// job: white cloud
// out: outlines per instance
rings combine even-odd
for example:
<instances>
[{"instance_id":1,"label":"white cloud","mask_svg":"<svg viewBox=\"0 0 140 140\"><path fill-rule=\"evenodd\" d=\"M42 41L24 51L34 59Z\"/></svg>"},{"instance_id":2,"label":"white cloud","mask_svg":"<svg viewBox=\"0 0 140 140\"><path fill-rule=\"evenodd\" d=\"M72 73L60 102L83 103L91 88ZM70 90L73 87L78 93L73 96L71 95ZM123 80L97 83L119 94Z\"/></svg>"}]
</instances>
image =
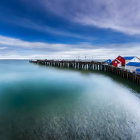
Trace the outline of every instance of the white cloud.
<instances>
[{"instance_id":1,"label":"white cloud","mask_svg":"<svg viewBox=\"0 0 140 140\"><path fill-rule=\"evenodd\" d=\"M56 44L37 42L31 42L18 39L4 36L0 36L0 46L2 46L4 47L0 47L0 59L6 59L4 58L13 59L30 59L39 58L46 59L44 58L53 59L63 59L67 58L76 59L78 58L78 56L82 59L84 59L86 55L87 59L99 58L103 59L104 58L114 58L119 55L136 56L140 57L140 53L139 55L140 49L140 44L133 43L125 44L113 44L96 46L91 44L84 43L75 45L67 44Z\"/></svg>"},{"instance_id":2,"label":"white cloud","mask_svg":"<svg viewBox=\"0 0 140 140\"><path fill-rule=\"evenodd\" d=\"M58 0L43 0L42 2L42 6L54 13L58 15L68 19L72 21L80 23L84 25L91 25L103 28L110 28L119 31L129 34L140 34L140 1L138 0L89 0Z\"/></svg>"},{"instance_id":3,"label":"white cloud","mask_svg":"<svg viewBox=\"0 0 140 140\"><path fill-rule=\"evenodd\" d=\"M1 36L0 37L0 45L11 47L13 48L16 47L28 48L28 49L32 48L34 49L41 48L39 49L44 48L49 49L55 47L55 49L59 50L60 49L63 47L67 46L66 45L60 44L53 44L38 42L33 42L25 41L18 39L9 37Z\"/></svg>"}]
</instances>

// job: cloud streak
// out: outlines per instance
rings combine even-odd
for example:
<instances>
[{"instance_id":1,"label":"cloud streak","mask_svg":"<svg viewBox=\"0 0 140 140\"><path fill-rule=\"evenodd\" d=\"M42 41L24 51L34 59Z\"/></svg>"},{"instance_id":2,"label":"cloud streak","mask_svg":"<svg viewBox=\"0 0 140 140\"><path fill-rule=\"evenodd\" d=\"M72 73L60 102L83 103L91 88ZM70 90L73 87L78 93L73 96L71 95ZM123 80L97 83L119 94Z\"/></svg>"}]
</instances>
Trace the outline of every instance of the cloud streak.
<instances>
[{"instance_id":1,"label":"cloud streak","mask_svg":"<svg viewBox=\"0 0 140 140\"><path fill-rule=\"evenodd\" d=\"M67 37L71 37L73 38L86 40L91 41L96 39L97 38L93 37L77 34L79 33L72 33L66 30L63 31L57 28L51 27L45 24L46 23L42 24L41 24L36 21L36 22L28 18L22 18L17 16L11 15L12 18L6 17L0 17L2 21L8 23L18 26L24 27L30 29L32 29L36 31L48 34L48 33L54 35L59 35L63 37L63 36Z\"/></svg>"},{"instance_id":2,"label":"cloud streak","mask_svg":"<svg viewBox=\"0 0 140 140\"><path fill-rule=\"evenodd\" d=\"M102 28L108 28L122 32L133 35L134 34L140 34L140 1L138 0L89 0L69 0L43 0L42 3L43 7L47 9L61 17L66 18L74 22L76 22L80 23L84 25L90 25Z\"/></svg>"},{"instance_id":3,"label":"cloud streak","mask_svg":"<svg viewBox=\"0 0 140 140\"><path fill-rule=\"evenodd\" d=\"M79 57L83 60L86 55L88 59L94 59L114 58L119 55L135 55L139 57L140 57L140 53L139 55L140 49L140 44L117 44L113 44L97 46L91 44L85 43L78 44L74 45L68 44L60 44L40 42L35 42L25 41L20 39L2 36L0 36L0 58L3 59L7 58L8 59L24 59L35 59L39 58L46 59L67 59L65 58L72 59L77 59L79 55Z\"/></svg>"}]
</instances>

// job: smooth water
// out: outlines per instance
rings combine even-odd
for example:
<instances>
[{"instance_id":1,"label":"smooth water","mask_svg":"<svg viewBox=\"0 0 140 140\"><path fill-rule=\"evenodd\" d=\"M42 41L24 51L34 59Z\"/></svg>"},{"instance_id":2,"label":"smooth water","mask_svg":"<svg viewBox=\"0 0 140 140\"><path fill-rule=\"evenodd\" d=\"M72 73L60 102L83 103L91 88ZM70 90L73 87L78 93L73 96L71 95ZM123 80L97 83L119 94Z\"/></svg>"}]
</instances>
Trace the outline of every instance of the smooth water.
<instances>
[{"instance_id":1,"label":"smooth water","mask_svg":"<svg viewBox=\"0 0 140 140\"><path fill-rule=\"evenodd\" d=\"M127 82L115 77L101 73L69 70L49 67L28 63L28 61L6 60L1 60L0 63L0 140L72 140L121 140L140 140L140 95L138 92L140 91L140 87Z\"/></svg>"}]
</instances>

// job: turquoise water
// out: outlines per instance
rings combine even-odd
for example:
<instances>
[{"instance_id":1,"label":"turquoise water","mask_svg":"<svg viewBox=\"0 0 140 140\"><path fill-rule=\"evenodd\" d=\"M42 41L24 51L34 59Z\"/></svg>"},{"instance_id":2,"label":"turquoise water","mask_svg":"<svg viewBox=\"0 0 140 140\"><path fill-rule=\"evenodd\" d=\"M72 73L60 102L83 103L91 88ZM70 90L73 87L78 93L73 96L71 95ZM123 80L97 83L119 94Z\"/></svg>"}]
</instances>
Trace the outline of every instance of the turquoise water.
<instances>
[{"instance_id":1,"label":"turquoise water","mask_svg":"<svg viewBox=\"0 0 140 140\"><path fill-rule=\"evenodd\" d=\"M140 140L140 87L121 79L111 75L107 75L102 73L67 70L49 67L41 66L34 64L28 63L28 61L4 60L0 62L0 140L72 140L83 140L87 139L92 140L120 140L118 139L127 140Z\"/></svg>"}]
</instances>

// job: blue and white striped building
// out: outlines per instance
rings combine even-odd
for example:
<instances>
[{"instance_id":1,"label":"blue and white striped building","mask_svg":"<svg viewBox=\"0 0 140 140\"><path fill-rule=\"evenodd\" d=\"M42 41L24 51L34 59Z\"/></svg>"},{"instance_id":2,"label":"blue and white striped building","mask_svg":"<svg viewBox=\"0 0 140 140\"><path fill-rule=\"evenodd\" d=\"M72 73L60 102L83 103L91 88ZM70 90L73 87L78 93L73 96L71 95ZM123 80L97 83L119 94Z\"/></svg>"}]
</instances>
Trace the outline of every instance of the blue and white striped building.
<instances>
[{"instance_id":1,"label":"blue and white striped building","mask_svg":"<svg viewBox=\"0 0 140 140\"><path fill-rule=\"evenodd\" d=\"M125 60L127 65L129 62L140 62L140 59L138 57L134 56L126 56L122 58L126 59Z\"/></svg>"},{"instance_id":2,"label":"blue and white striped building","mask_svg":"<svg viewBox=\"0 0 140 140\"><path fill-rule=\"evenodd\" d=\"M125 69L129 70L131 72L135 72L140 69L140 62L130 62L126 64Z\"/></svg>"}]
</instances>

